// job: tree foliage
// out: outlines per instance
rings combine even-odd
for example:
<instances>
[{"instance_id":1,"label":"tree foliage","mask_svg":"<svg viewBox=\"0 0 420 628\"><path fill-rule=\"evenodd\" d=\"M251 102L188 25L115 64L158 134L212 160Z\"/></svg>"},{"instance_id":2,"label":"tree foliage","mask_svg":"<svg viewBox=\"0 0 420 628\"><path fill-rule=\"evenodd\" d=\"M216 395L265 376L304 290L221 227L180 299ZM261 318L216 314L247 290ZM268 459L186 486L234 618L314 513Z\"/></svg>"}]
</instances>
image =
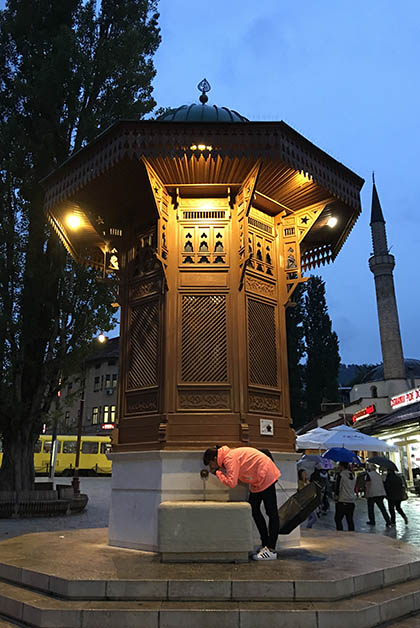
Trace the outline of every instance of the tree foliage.
<instances>
[{"instance_id":1,"label":"tree foliage","mask_svg":"<svg viewBox=\"0 0 420 628\"><path fill-rule=\"evenodd\" d=\"M302 362L305 356L306 351L303 324L303 320L305 312L304 307L304 294L305 288L304 284L299 284L296 288L293 294L293 305L287 308L286 315L287 339L289 386L291 410L291 414L295 426L303 424L306 418L305 401L305 368Z\"/></svg>"},{"instance_id":2,"label":"tree foliage","mask_svg":"<svg viewBox=\"0 0 420 628\"><path fill-rule=\"evenodd\" d=\"M332 324L328 312L325 294L325 284L320 277L311 276L307 282L298 286L293 296L296 307L288 308L287 315L289 370L292 415L295 427L302 425L321 412L321 405L323 401L331 402L338 401L338 373L340 362L338 336L332 329Z\"/></svg>"},{"instance_id":3,"label":"tree foliage","mask_svg":"<svg viewBox=\"0 0 420 628\"><path fill-rule=\"evenodd\" d=\"M53 169L118 118L139 118L154 109L151 82L154 76L153 55L160 42L156 0L104 0L99 4L93 0L68 0L61 2L50 0L9 0L0 14L0 403L0 431L2 435L4 456L0 476L0 487L16 490L31 488L33 477L33 448L49 405L57 390L59 379L79 360L93 334L100 329L107 330L113 325L109 289L97 282L94 271L75 267L48 226L43 210L43 190L40 181Z\"/></svg>"},{"instance_id":4,"label":"tree foliage","mask_svg":"<svg viewBox=\"0 0 420 628\"><path fill-rule=\"evenodd\" d=\"M306 345L307 360L305 369L306 387L306 400L308 415L313 416L320 413L322 401L338 401L338 373L340 361L338 337L332 329L332 324L328 313L325 294L325 283L320 277L311 276L306 284L305 305L305 315L303 323Z\"/></svg>"}]
</instances>

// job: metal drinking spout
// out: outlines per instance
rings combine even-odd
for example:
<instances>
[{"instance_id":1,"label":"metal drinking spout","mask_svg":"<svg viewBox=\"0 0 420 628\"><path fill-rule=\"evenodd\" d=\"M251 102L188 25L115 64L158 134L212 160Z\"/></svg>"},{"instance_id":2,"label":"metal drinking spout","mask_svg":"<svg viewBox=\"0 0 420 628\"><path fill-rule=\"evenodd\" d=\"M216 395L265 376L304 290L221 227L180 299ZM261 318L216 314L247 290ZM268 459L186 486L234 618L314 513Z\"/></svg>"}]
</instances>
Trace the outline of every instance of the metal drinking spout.
<instances>
[{"instance_id":1,"label":"metal drinking spout","mask_svg":"<svg viewBox=\"0 0 420 628\"><path fill-rule=\"evenodd\" d=\"M200 472L200 476L202 480L203 486L203 501L206 501L206 483L208 479L209 473L210 472L206 469L202 469Z\"/></svg>"}]
</instances>

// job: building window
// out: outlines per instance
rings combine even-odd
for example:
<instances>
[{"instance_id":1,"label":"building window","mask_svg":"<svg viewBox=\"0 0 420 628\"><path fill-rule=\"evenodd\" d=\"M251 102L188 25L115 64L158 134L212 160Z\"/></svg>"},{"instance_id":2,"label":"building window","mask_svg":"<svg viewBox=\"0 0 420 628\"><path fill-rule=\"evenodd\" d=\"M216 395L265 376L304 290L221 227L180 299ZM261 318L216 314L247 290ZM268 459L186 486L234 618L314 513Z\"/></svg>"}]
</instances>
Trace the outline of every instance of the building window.
<instances>
[{"instance_id":1,"label":"building window","mask_svg":"<svg viewBox=\"0 0 420 628\"><path fill-rule=\"evenodd\" d=\"M117 374L113 374L112 377L112 388L116 388L117 386Z\"/></svg>"},{"instance_id":2,"label":"building window","mask_svg":"<svg viewBox=\"0 0 420 628\"><path fill-rule=\"evenodd\" d=\"M97 375L94 379L94 392L96 392L100 390L100 377L98 376Z\"/></svg>"},{"instance_id":3,"label":"building window","mask_svg":"<svg viewBox=\"0 0 420 628\"><path fill-rule=\"evenodd\" d=\"M66 411L65 413L65 417L64 417L66 422L68 422L70 418L70 411Z\"/></svg>"},{"instance_id":4,"label":"building window","mask_svg":"<svg viewBox=\"0 0 420 628\"><path fill-rule=\"evenodd\" d=\"M95 369L99 369L101 365L101 363L99 362L95 364Z\"/></svg>"},{"instance_id":5,"label":"building window","mask_svg":"<svg viewBox=\"0 0 420 628\"><path fill-rule=\"evenodd\" d=\"M115 423L116 419L116 406L112 404L111 409L110 419L111 417L111 423Z\"/></svg>"},{"instance_id":6,"label":"building window","mask_svg":"<svg viewBox=\"0 0 420 628\"><path fill-rule=\"evenodd\" d=\"M115 366L117 362L117 360L116 359L112 360L108 360L108 366Z\"/></svg>"},{"instance_id":7,"label":"building window","mask_svg":"<svg viewBox=\"0 0 420 628\"><path fill-rule=\"evenodd\" d=\"M103 423L108 423L110 419L109 406L105 405L103 408Z\"/></svg>"},{"instance_id":8,"label":"building window","mask_svg":"<svg viewBox=\"0 0 420 628\"><path fill-rule=\"evenodd\" d=\"M377 393L377 387L375 386L371 386L371 397L373 398L377 398L378 394Z\"/></svg>"},{"instance_id":9,"label":"building window","mask_svg":"<svg viewBox=\"0 0 420 628\"><path fill-rule=\"evenodd\" d=\"M106 374L105 379L105 388L107 388L107 389L111 387L111 376L110 374Z\"/></svg>"},{"instance_id":10,"label":"building window","mask_svg":"<svg viewBox=\"0 0 420 628\"><path fill-rule=\"evenodd\" d=\"M99 408L97 407L93 407L92 410L92 424L98 424L99 410Z\"/></svg>"}]
</instances>

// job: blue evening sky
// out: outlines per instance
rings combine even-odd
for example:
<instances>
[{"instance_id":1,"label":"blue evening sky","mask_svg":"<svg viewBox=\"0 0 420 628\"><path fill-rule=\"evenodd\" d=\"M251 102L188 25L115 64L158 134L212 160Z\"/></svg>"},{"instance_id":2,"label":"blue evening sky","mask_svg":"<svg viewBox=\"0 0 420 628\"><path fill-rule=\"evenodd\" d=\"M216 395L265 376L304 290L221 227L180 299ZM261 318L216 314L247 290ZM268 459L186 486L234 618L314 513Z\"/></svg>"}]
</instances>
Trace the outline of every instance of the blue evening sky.
<instances>
[{"instance_id":1,"label":"blue evening sky","mask_svg":"<svg viewBox=\"0 0 420 628\"><path fill-rule=\"evenodd\" d=\"M252 120L283 120L311 141L367 180L362 190L363 212L334 264L318 270L326 282L329 312L340 341L340 350L343 363L379 362L381 357L373 277L366 262L372 250L369 223L371 198L371 171L375 171L377 187L387 226L388 242L396 259L395 280L404 352L406 357L420 358L419 307L420 303L419 268L420 235L418 218L420 197L418 183L420 135L419 118L420 0L319 0L286 1L282 0L159 0L162 43L155 58L157 71L154 96L160 106L175 106L198 101L197 83L205 76L211 84L210 103L233 108Z\"/></svg>"},{"instance_id":2,"label":"blue evening sky","mask_svg":"<svg viewBox=\"0 0 420 628\"><path fill-rule=\"evenodd\" d=\"M388 0L302 0L294 3L283 0L214 0L207 2L192 0L159 0L162 44L155 58L157 73L154 96L160 106L176 106L198 100L197 83L205 76L211 84L210 103L233 108L252 120L282 120L365 179L362 195L363 212L334 264L317 271L326 281L329 312L339 337L342 362L379 362L381 356L373 276L369 270L367 261L372 249L369 225L373 170L386 223L389 247L396 257L395 282L405 357L420 358L419 307L420 303L419 258L420 244L419 221L419 169L420 137L419 120L420 0L405 0L399 3Z\"/></svg>"}]
</instances>

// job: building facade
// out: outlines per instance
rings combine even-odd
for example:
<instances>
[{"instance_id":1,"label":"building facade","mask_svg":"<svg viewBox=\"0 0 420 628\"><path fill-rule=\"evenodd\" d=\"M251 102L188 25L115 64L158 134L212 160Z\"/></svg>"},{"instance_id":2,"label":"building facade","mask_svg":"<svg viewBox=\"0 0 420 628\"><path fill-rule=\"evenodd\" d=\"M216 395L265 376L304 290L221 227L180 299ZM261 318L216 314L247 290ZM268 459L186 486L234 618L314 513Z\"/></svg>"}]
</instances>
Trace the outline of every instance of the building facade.
<instances>
[{"instance_id":1,"label":"building facade","mask_svg":"<svg viewBox=\"0 0 420 628\"><path fill-rule=\"evenodd\" d=\"M81 410L83 414L82 425L82 435L105 435L113 429L117 419L118 354L119 338L109 339L87 357L84 367L84 377L78 374L68 378L60 392L59 398L50 414L50 427L57 420L57 433L76 433L79 415Z\"/></svg>"}]
</instances>

